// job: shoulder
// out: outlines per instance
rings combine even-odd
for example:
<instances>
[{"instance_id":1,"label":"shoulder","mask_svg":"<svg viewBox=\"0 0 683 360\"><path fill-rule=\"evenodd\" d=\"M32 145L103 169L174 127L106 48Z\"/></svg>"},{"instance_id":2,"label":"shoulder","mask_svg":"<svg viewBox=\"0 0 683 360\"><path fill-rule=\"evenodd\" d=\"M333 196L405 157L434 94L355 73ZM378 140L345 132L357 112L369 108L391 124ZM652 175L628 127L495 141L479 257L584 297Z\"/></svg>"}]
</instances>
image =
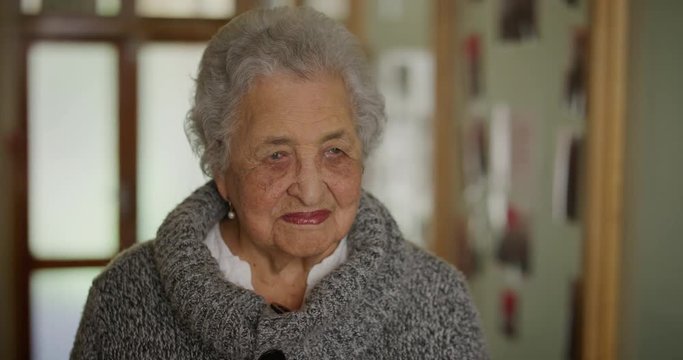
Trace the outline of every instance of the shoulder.
<instances>
[{"instance_id":1,"label":"shoulder","mask_svg":"<svg viewBox=\"0 0 683 360\"><path fill-rule=\"evenodd\" d=\"M132 271L143 271L144 274L149 271L154 267L153 246L154 240L136 244L116 255L105 268L95 281L105 281L108 279L113 278Z\"/></svg>"},{"instance_id":2,"label":"shoulder","mask_svg":"<svg viewBox=\"0 0 683 360\"><path fill-rule=\"evenodd\" d=\"M90 358L102 358L103 344L113 344L117 346L121 344L120 340L140 333L139 325L143 322L139 319L150 312L144 310L154 309L145 303L156 297L154 293L159 294L160 287L154 280L155 276L154 266L150 243L142 243L134 246L116 256L110 263L93 281L81 318L71 355L71 359Z\"/></svg>"},{"instance_id":3,"label":"shoulder","mask_svg":"<svg viewBox=\"0 0 683 360\"><path fill-rule=\"evenodd\" d=\"M487 358L478 314L471 299L465 277L454 267L443 260L412 244L406 243L402 251L405 255L402 265L404 274L401 280L399 308L400 317L406 322L406 327L412 329L411 333L417 345L421 344L419 340L428 334L431 340L422 351L434 357L478 359Z\"/></svg>"},{"instance_id":4,"label":"shoulder","mask_svg":"<svg viewBox=\"0 0 683 360\"><path fill-rule=\"evenodd\" d=\"M444 283L460 287L465 286L465 277L458 269L451 264L424 249L423 249L412 243L406 243L406 251L409 255L407 256L413 260L412 263L415 268L414 274L428 277L434 280L439 280Z\"/></svg>"},{"instance_id":5,"label":"shoulder","mask_svg":"<svg viewBox=\"0 0 683 360\"><path fill-rule=\"evenodd\" d=\"M93 281L91 289L91 295L97 295L103 297L118 297L124 293L132 295L147 292L159 287L160 283L159 275L154 262L153 249L153 241L137 244L123 251L116 256Z\"/></svg>"},{"instance_id":6,"label":"shoulder","mask_svg":"<svg viewBox=\"0 0 683 360\"><path fill-rule=\"evenodd\" d=\"M86 308L90 308L91 317L98 323L101 329L106 329L106 338L126 338L136 333L142 338L157 335L152 334L151 327L158 329L166 329L167 335L176 331L168 328L174 324L172 306L167 297L161 275L157 269L153 250L155 245L153 240L145 243L137 244L117 255L111 262L93 282L90 291Z\"/></svg>"},{"instance_id":7,"label":"shoulder","mask_svg":"<svg viewBox=\"0 0 683 360\"><path fill-rule=\"evenodd\" d=\"M426 297L443 297L460 304L469 305L471 302L466 280L463 274L452 265L423 249L407 241L403 247L404 259L403 265L405 269L406 279L407 285L415 290L419 290Z\"/></svg>"}]
</instances>

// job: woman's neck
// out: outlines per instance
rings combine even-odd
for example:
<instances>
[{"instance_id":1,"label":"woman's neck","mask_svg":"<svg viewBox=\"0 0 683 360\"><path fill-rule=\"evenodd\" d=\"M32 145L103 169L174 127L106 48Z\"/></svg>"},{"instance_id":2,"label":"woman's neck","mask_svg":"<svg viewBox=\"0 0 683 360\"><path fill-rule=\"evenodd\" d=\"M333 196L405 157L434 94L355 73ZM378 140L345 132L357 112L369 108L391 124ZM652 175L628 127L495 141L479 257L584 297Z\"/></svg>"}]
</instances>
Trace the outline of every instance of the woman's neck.
<instances>
[{"instance_id":1,"label":"woman's neck","mask_svg":"<svg viewBox=\"0 0 683 360\"><path fill-rule=\"evenodd\" d=\"M311 268L333 252L333 248L314 258L304 258L294 257L273 249L266 249L256 246L254 242L245 237L239 230L239 225L234 221L223 221L220 226L220 230L223 240L233 254L250 265L252 286L257 294L265 298L268 303L275 303L283 306L291 310L298 310L303 303L307 287L307 279Z\"/></svg>"}]
</instances>

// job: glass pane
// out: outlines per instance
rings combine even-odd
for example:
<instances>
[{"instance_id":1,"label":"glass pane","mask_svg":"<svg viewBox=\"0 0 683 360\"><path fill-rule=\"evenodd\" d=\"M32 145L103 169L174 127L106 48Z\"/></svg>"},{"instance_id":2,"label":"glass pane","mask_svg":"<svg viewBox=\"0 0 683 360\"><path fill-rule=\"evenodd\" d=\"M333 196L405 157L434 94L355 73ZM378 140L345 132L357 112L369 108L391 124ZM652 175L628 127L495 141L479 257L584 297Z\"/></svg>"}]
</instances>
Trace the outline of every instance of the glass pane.
<instances>
[{"instance_id":1,"label":"glass pane","mask_svg":"<svg viewBox=\"0 0 683 360\"><path fill-rule=\"evenodd\" d=\"M71 43L37 42L30 48L28 66L29 130L29 247L36 258L66 259L81 258L109 258L118 249L118 193L117 114L117 51L112 45L101 43Z\"/></svg>"},{"instance_id":2,"label":"glass pane","mask_svg":"<svg viewBox=\"0 0 683 360\"><path fill-rule=\"evenodd\" d=\"M40 0L21 0L21 9L23 14L32 15L34 15L40 13L42 5L42 1Z\"/></svg>"},{"instance_id":3,"label":"glass pane","mask_svg":"<svg viewBox=\"0 0 683 360\"><path fill-rule=\"evenodd\" d=\"M339 20L343 20L347 18L350 10L349 8L350 6L348 0L305 0L305 5L309 6L321 12L334 19Z\"/></svg>"},{"instance_id":4,"label":"glass pane","mask_svg":"<svg viewBox=\"0 0 683 360\"><path fill-rule=\"evenodd\" d=\"M227 18L233 16L235 12L235 0L139 0L135 2L137 15L149 17L168 17L191 18L195 17L200 18Z\"/></svg>"},{"instance_id":5,"label":"glass pane","mask_svg":"<svg viewBox=\"0 0 683 360\"><path fill-rule=\"evenodd\" d=\"M39 270L32 273L30 280L31 345L32 349L32 359L36 360L47 359L67 359L71 349L92 280L102 270L98 268L74 268L72 269L61 269Z\"/></svg>"},{"instance_id":6,"label":"glass pane","mask_svg":"<svg viewBox=\"0 0 683 360\"><path fill-rule=\"evenodd\" d=\"M284 6L295 6L295 0L260 0L260 4L258 4L262 7L268 8Z\"/></svg>"},{"instance_id":7,"label":"glass pane","mask_svg":"<svg viewBox=\"0 0 683 360\"><path fill-rule=\"evenodd\" d=\"M34 15L42 13L55 14L95 14L103 16L114 16L118 14L121 6L120 0L32 0L21 0L21 9L24 14Z\"/></svg>"},{"instance_id":8,"label":"glass pane","mask_svg":"<svg viewBox=\"0 0 683 360\"><path fill-rule=\"evenodd\" d=\"M120 0L96 0L96 14L103 16L114 16L118 14L120 10L121 5Z\"/></svg>"},{"instance_id":9,"label":"glass pane","mask_svg":"<svg viewBox=\"0 0 683 360\"><path fill-rule=\"evenodd\" d=\"M146 240L154 237L156 230L168 212L194 190L206 181L199 167L199 161L192 151L184 132L184 120L190 107L194 86L193 80L205 43L165 43L163 44L150 44L142 46L139 53L139 82L138 175L138 240Z\"/></svg>"}]
</instances>

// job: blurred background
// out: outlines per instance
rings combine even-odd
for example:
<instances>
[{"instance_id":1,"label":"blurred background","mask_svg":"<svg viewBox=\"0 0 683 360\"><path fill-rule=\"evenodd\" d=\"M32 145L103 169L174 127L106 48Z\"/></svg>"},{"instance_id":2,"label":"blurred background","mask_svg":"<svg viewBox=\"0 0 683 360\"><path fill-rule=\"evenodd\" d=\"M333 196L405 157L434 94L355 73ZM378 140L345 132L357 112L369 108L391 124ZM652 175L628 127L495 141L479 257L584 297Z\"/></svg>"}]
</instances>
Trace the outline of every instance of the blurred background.
<instances>
[{"instance_id":1,"label":"blurred background","mask_svg":"<svg viewBox=\"0 0 683 360\"><path fill-rule=\"evenodd\" d=\"M382 145L367 163L364 186L390 207L406 238L450 261L465 273L480 315L489 350L493 359L676 359L683 353L683 283L678 277L683 271L683 162L683 104L683 22L683 3L663 0L184 0L2 0L0 11L0 355L2 359L60 359L67 358L91 281L116 253L140 241L150 240L166 214L191 191L206 181L185 137L183 124L193 91L193 80L204 45L217 29L239 13L255 7L310 5L345 24L362 41L386 101L389 121Z\"/></svg>"}]
</instances>

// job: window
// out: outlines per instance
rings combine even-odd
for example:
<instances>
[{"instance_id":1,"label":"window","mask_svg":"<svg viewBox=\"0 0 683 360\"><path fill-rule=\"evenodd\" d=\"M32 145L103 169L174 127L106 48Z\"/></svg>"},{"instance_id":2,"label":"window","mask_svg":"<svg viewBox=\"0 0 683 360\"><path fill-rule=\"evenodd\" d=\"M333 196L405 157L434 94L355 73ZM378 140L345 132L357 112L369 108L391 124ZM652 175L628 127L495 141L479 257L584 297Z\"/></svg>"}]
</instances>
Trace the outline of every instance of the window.
<instances>
[{"instance_id":1,"label":"window","mask_svg":"<svg viewBox=\"0 0 683 360\"><path fill-rule=\"evenodd\" d=\"M29 234L29 246L32 257L39 259L52 259L109 258L118 251L118 227L117 190L118 168L117 137L117 82L116 49L113 45L102 42L72 42L36 41L31 44L28 51L28 96Z\"/></svg>"},{"instance_id":2,"label":"window","mask_svg":"<svg viewBox=\"0 0 683 360\"><path fill-rule=\"evenodd\" d=\"M16 176L29 186L16 194L24 209L17 241L21 259L19 273L22 290L18 293L20 308L17 321L19 357L37 359L68 358L88 290L93 279L115 254L138 241L151 238L166 213L189 192L206 181L183 133L183 121L189 108L194 76L205 42L237 11L235 0L170 1L70 0L20 0L20 6L23 49L24 111L26 172Z\"/></svg>"},{"instance_id":3,"label":"window","mask_svg":"<svg viewBox=\"0 0 683 360\"><path fill-rule=\"evenodd\" d=\"M137 186L138 190L137 205L138 212L137 231L137 241L143 241L153 238L159 225L169 211L195 189L206 181L203 177L197 160L191 151L183 129L184 115L190 108L194 77L205 43L150 42L140 47L138 54L138 119Z\"/></svg>"}]
</instances>

